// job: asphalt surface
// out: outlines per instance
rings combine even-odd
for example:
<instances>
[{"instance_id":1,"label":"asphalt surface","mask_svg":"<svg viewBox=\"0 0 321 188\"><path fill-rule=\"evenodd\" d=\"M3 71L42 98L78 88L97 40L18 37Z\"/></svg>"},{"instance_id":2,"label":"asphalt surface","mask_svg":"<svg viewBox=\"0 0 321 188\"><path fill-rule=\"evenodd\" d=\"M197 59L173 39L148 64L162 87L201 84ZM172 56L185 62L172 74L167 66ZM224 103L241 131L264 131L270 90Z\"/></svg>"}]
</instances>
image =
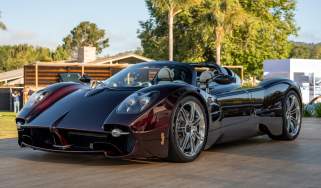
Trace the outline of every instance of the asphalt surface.
<instances>
[{"instance_id":1,"label":"asphalt surface","mask_svg":"<svg viewBox=\"0 0 321 188\"><path fill-rule=\"evenodd\" d=\"M298 139L292 142L278 141L273 141L264 136L217 146L203 153L195 162L179 164L155 160L146 161L142 160L109 160L101 156L47 153L18 147L15 139L0 140L0 187L44 187L48 188L55 187L116 187L196 187L200 188L207 187L229 187L233 188L240 187L268 187L285 188L296 187L300 188L309 187L321 188L321 119L304 119L302 132Z\"/></svg>"}]
</instances>

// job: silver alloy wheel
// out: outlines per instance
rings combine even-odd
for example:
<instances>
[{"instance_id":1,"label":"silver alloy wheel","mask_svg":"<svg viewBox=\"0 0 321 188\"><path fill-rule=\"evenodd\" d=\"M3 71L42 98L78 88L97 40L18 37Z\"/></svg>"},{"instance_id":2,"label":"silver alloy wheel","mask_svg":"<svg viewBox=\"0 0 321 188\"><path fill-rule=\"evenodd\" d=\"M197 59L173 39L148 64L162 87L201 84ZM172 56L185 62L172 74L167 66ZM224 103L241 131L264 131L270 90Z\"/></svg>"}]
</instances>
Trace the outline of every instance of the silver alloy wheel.
<instances>
[{"instance_id":1,"label":"silver alloy wheel","mask_svg":"<svg viewBox=\"0 0 321 188\"><path fill-rule=\"evenodd\" d=\"M193 101L188 101L182 105L179 109L175 122L175 137L178 147L183 154L188 157L192 157L198 154L202 148L204 142L206 129L205 120L205 116L200 105Z\"/></svg>"},{"instance_id":2,"label":"silver alloy wheel","mask_svg":"<svg viewBox=\"0 0 321 188\"><path fill-rule=\"evenodd\" d=\"M291 95L287 98L286 103L286 113L287 127L287 131L289 135L293 137L297 135L301 125L301 110L299 102L296 96L295 95Z\"/></svg>"}]
</instances>

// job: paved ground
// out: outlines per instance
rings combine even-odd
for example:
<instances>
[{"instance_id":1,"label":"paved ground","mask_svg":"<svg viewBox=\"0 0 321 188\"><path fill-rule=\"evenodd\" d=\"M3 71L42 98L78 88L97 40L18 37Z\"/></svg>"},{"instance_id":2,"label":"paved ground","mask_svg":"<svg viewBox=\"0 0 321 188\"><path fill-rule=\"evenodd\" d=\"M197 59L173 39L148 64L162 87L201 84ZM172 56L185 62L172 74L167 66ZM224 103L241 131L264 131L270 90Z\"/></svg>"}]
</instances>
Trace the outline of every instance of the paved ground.
<instances>
[{"instance_id":1,"label":"paved ground","mask_svg":"<svg viewBox=\"0 0 321 188\"><path fill-rule=\"evenodd\" d=\"M0 187L70 187L153 187L234 187L270 187L285 188L296 187L300 188L307 187L321 188L321 120L313 119L304 119L303 129L299 138L292 142L286 142L272 141L264 136L244 141L216 146L202 154L199 159L191 163L179 164L156 161L129 161L107 160L100 156L77 155L48 153L19 148L13 139L0 141Z\"/></svg>"}]
</instances>

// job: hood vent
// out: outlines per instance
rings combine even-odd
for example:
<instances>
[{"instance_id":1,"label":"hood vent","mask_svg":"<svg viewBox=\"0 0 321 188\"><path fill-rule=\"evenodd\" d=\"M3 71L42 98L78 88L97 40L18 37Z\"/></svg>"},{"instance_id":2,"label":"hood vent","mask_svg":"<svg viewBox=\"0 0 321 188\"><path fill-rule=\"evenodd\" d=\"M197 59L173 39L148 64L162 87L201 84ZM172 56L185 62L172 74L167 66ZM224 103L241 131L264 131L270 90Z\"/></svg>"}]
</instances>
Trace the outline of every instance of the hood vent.
<instances>
[{"instance_id":1,"label":"hood vent","mask_svg":"<svg viewBox=\"0 0 321 188\"><path fill-rule=\"evenodd\" d=\"M85 95L85 97L91 97L97 95L105 90L107 88L98 88L100 89L95 89L88 91Z\"/></svg>"}]
</instances>

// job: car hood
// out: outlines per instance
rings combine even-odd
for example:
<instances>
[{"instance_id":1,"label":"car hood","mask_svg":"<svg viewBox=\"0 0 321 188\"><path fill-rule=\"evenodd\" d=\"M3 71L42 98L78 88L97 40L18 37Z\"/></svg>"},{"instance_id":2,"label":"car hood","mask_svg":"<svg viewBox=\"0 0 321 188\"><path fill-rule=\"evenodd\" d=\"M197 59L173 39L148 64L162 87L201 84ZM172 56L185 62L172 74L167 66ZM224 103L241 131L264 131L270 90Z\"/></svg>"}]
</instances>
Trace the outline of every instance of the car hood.
<instances>
[{"instance_id":1,"label":"car hood","mask_svg":"<svg viewBox=\"0 0 321 188\"><path fill-rule=\"evenodd\" d=\"M74 92L66 96L58 101L40 114L34 119L28 123L30 126L45 127L53 127L65 129L70 129L92 131L96 132L99 131L103 131L103 128L102 128L104 121L109 115L126 97L135 92L135 90L119 89L100 88L98 89L81 89Z\"/></svg>"}]
</instances>

